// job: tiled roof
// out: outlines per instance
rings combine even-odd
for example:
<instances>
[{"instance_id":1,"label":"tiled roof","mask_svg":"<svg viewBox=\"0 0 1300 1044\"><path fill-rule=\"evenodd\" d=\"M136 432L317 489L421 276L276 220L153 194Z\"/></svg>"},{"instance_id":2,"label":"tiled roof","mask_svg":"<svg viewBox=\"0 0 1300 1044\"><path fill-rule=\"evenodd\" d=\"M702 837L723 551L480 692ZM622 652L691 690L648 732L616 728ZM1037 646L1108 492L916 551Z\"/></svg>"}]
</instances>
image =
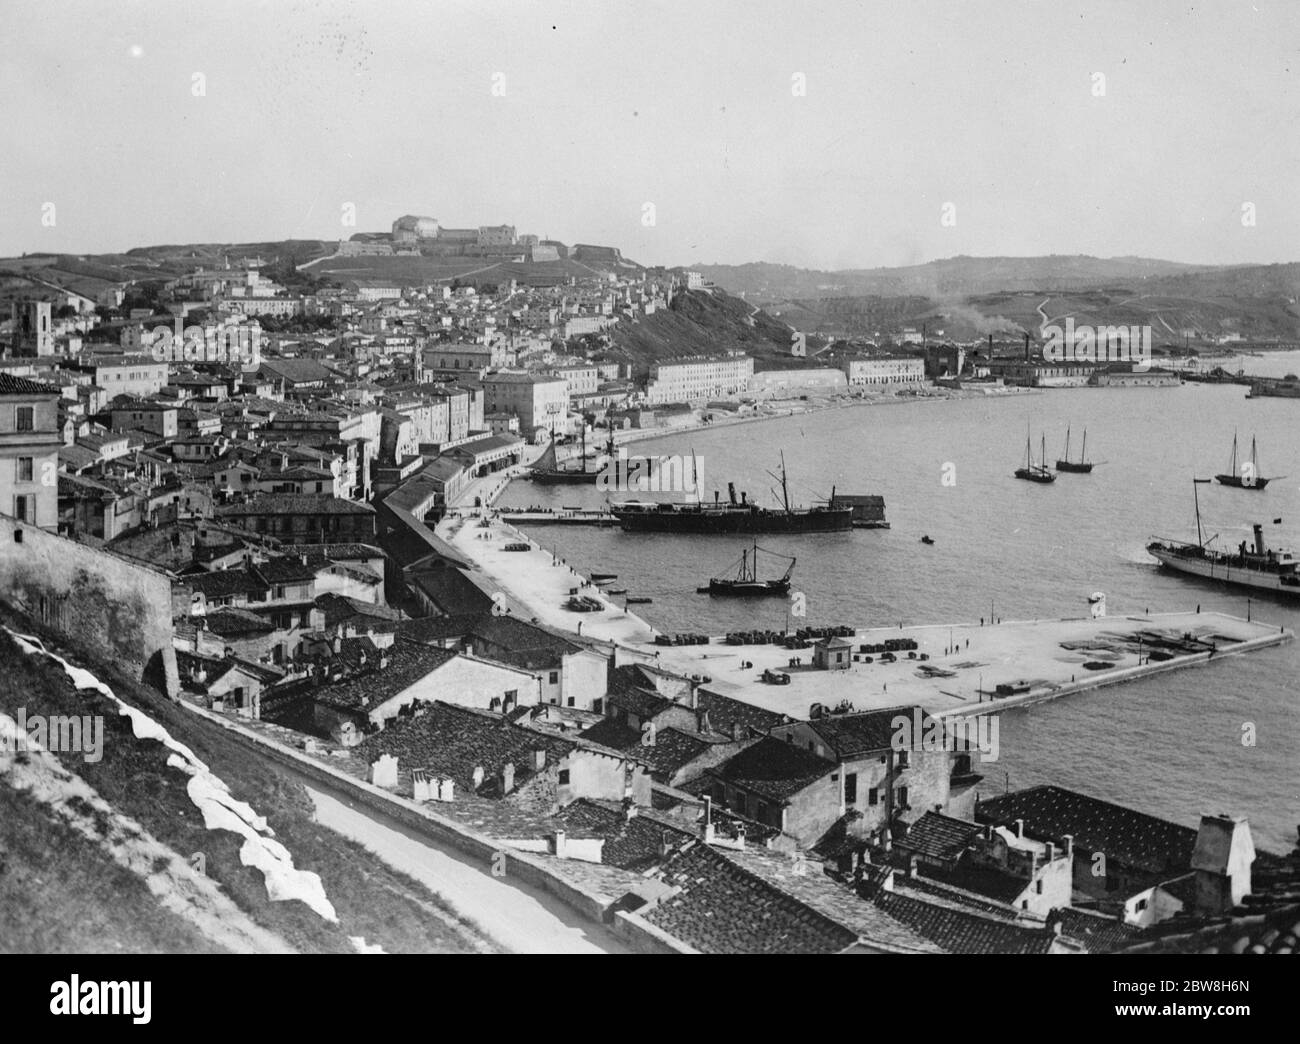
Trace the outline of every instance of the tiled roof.
<instances>
[{"instance_id":1,"label":"tiled roof","mask_svg":"<svg viewBox=\"0 0 1300 1044\"><path fill-rule=\"evenodd\" d=\"M620 750L640 745L642 741L642 734L638 729L632 728L615 718L605 717L579 734L581 738Z\"/></svg>"},{"instance_id":2,"label":"tiled roof","mask_svg":"<svg viewBox=\"0 0 1300 1044\"><path fill-rule=\"evenodd\" d=\"M697 692L697 705L700 710L707 712L710 727L713 731L731 734L737 722L758 732L765 733L790 719L784 714L764 709L727 696L714 693L701 687Z\"/></svg>"},{"instance_id":3,"label":"tiled roof","mask_svg":"<svg viewBox=\"0 0 1300 1044\"><path fill-rule=\"evenodd\" d=\"M693 833L641 809L630 819L621 811L584 798L571 803L559 812L557 817L569 831L579 828L605 840L601 862L640 873L659 865L667 857L659 855L661 844L667 843L671 853L691 839Z\"/></svg>"},{"instance_id":4,"label":"tiled roof","mask_svg":"<svg viewBox=\"0 0 1300 1044\"><path fill-rule=\"evenodd\" d=\"M1034 787L981 801L976 810L976 820L1006 825L1023 818L1025 834L1038 840L1050 840L1059 844L1065 835L1071 835L1076 849L1088 852L1103 851L1110 858L1150 873L1182 872L1188 870L1196 842L1197 830L1063 788L1045 785Z\"/></svg>"},{"instance_id":5,"label":"tiled roof","mask_svg":"<svg viewBox=\"0 0 1300 1044\"><path fill-rule=\"evenodd\" d=\"M891 948L928 952L942 952L940 948L902 923L889 916L845 886L828 876L816 862L806 861L801 868L790 854L750 845L742 850L726 850L723 856L852 931L868 943Z\"/></svg>"},{"instance_id":6,"label":"tiled roof","mask_svg":"<svg viewBox=\"0 0 1300 1044\"><path fill-rule=\"evenodd\" d=\"M302 558L296 555L286 555L254 564L251 569L268 584L298 583L313 580L321 567L321 563L312 563L309 558L305 564Z\"/></svg>"},{"instance_id":7,"label":"tiled roof","mask_svg":"<svg viewBox=\"0 0 1300 1044\"><path fill-rule=\"evenodd\" d=\"M1069 907L1057 911L1061 919L1063 933L1085 945L1089 952L1097 953L1115 950L1134 943L1144 937L1143 929L1125 923L1117 918L1109 917L1081 909Z\"/></svg>"},{"instance_id":8,"label":"tiled roof","mask_svg":"<svg viewBox=\"0 0 1300 1044\"><path fill-rule=\"evenodd\" d=\"M385 668L372 658L368 663L370 669L333 684L321 686L313 691L314 699L335 708L372 710L457 656L456 652L399 640L383 652L388 664Z\"/></svg>"},{"instance_id":9,"label":"tiled roof","mask_svg":"<svg viewBox=\"0 0 1300 1044\"><path fill-rule=\"evenodd\" d=\"M698 842L671 857L655 876L682 890L644 913L647 921L702 952L735 954L778 953L838 953L857 942L858 934L744 869L720 853Z\"/></svg>"},{"instance_id":10,"label":"tiled roof","mask_svg":"<svg viewBox=\"0 0 1300 1044\"><path fill-rule=\"evenodd\" d=\"M869 898L878 908L909 927L947 952L973 954L1036 954L1048 952L1056 937L1054 932L1046 928L1021 927L999 918L939 905L911 896L867 886L867 891L875 891Z\"/></svg>"},{"instance_id":11,"label":"tiled roof","mask_svg":"<svg viewBox=\"0 0 1300 1044\"><path fill-rule=\"evenodd\" d=\"M836 764L803 749L771 737L765 737L710 771L721 779L775 801L783 801L830 773L836 771Z\"/></svg>"},{"instance_id":12,"label":"tiled roof","mask_svg":"<svg viewBox=\"0 0 1300 1044\"><path fill-rule=\"evenodd\" d=\"M628 679L626 667L620 667L615 671L609 688L608 699L609 704L622 708L643 719L650 718L673 706L674 701L657 692L643 688Z\"/></svg>"},{"instance_id":13,"label":"tiled roof","mask_svg":"<svg viewBox=\"0 0 1300 1044\"><path fill-rule=\"evenodd\" d=\"M981 829L975 823L950 817L934 811L927 811L920 819L910 825L906 835L895 839L896 846L912 852L921 857L955 863Z\"/></svg>"},{"instance_id":14,"label":"tiled roof","mask_svg":"<svg viewBox=\"0 0 1300 1044\"><path fill-rule=\"evenodd\" d=\"M313 360L301 359L275 358L276 359L262 359L260 369L277 378L282 378L291 383L311 383L319 381L331 381L337 376L336 372Z\"/></svg>"},{"instance_id":15,"label":"tiled roof","mask_svg":"<svg viewBox=\"0 0 1300 1044\"><path fill-rule=\"evenodd\" d=\"M507 647L517 652L546 652L561 656L580 651L581 647L559 632L507 615L488 614L479 618L472 630L472 636L499 646Z\"/></svg>"},{"instance_id":16,"label":"tiled roof","mask_svg":"<svg viewBox=\"0 0 1300 1044\"><path fill-rule=\"evenodd\" d=\"M403 620L398 623L396 628L398 635L409 640L426 643L448 639L458 639L466 635L478 617L472 615L457 616L427 617Z\"/></svg>"},{"instance_id":17,"label":"tiled roof","mask_svg":"<svg viewBox=\"0 0 1300 1044\"><path fill-rule=\"evenodd\" d=\"M294 549L309 555L323 557L333 561L356 559L377 559L384 558L385 554L379 547L358 543L328 543L324 544L297 544Z\"/></svg>"},{"instance_id":18,"label":"tiled roof","mask_svg":"<svg viewBox=\"0 0 1300 1044\"><path fill-rule=\"evenodd\" d=\"M186 576L184 583L196 592L201 592L207 598L221 598L241 594L248 595L264 593L268 590L267 583L247 570L241 568L191 574Z\"/></svg>"},{"instance_id":19,"label":"tiled roof","mask_svg":"<svg viewBox=\"0 0 1300 1044\"><path fill-rule=\"evenodd\" d=\"M861 713L824 716L811 721L809 725L841 759L867 753L890 749L894 731L893 720L899 716L905 716L911 723L915 707L900 706ZM927 726L931 716L922 711L923 728Z\"/></svg>"},{"instance_id":20,"label":"tiled roof","mask_svg":"<svg viewBox=\"0 0 1300 1044\"><path fill-rule=\"evenodd\" d=\"M217 510L218 517L237 517L255 515L373 514L375 510L371 505L348 500L327 494L268 493L260 495L244 503L221 506Z\"/></svg>"},{"instance_id":21,"label":"tiled roof","mask_svg":"<svg viewBox=\"0 0 1300 1044\"><path fill-rule=\"evenodd\" d=\"M653 743L644 743L639 736L634 753L650 766L652 773L668 777L709 749L713 745L697 736L672 727L655 730Z\"/></svg>"},{"instance_id":22,"label":"tiled roof","mask_svg":"<svg viewBox=\"0 0 1300 1044\"><path fill-rule=\"evenodd\" d=\"M396 719L381 731L367 738L354 750L368 762L383 753L398 757L399 769L422 768L451 777L461 789L472 790L474 768L484 768L483 792L493 792L497 785L495 778L507 763L514 764L516 788L533 775L533 752L538 749L546 750L548 765L553 765L576 749L574 743L511 724L500 716L453 706L439 701L416 716Z\"/></svg>"},{"instance_id":23,"label":"tiled roof","mask_svg":"<svg viewBox=\"0 0 1300 1044\"><path fill-rule=\"evenodd\" d=\"M1177 917L1145 932L1138 940L1121 948L1124 953L1257 953L1294 954L1300 951L1300 903L1279 907L1264 913L1239 914L1206 922L1193 922Z\"/></svg>"},{"instance_id":24,"label":"tiled roof","mask_svg":"<svg viewBox=\"0 0 1300 1044\"><path fill-rule=\"evenodd\" d=\"M52 395L57 396L61 393L58 387L33 381L26 378L14 376L4 372L0 371L0 394L7 395Z\"/></svg>"},{"instance_id":25,"label":"tiled roof","mask_svg":"<svg viewBox=\"0 0 1300 1044\"><path fill-rule=\"evenodd\" d=\"M244 609L232 607L224 607L208 612L203 618L208 630L223 637L233 637L250 634L269 633L275 630L274 626L256 614Z\"/></svg>"}]
</instances>

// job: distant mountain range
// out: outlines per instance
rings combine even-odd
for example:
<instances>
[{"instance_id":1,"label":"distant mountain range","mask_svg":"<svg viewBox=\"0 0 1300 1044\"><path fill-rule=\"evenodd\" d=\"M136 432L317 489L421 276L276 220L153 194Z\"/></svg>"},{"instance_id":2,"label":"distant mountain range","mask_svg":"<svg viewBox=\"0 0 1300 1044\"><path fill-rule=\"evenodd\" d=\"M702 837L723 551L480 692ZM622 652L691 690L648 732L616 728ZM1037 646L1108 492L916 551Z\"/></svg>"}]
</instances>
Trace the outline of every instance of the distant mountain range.
<instances>
[{"instance_id":1,"label":"distant mountain range","mask_svg":"<svg viewBox=\"0 0 1300 1044\"><path fill-rule=\"evenodd\" d=\"M1246 340L1295 342L1300 339L1300 263L1232 266L1196 265L1134 257L1104 259L1083 255L1039 257L957 257L906 267L825 271L762 263L735 266L691 265L708 280L802 331L873 340L894 337L906 326L926 331L930 338L967 339L988 334L1038 333L1046 318L1092 325L1151 325L1156 341L1202 343L1237 333Z\"/></svg>"},{"instance_id":2,"label":"distant mountain range","mask_svg":"<svg viewBox=\"0 0 1300 1044\"><path fill-rule=\"evenodd\" d=\"M1274 290L1287 283L1296 290L1300 267L1294 264L1259 266L1195 265L1141 257L1098 258L1087 255L1050 255L1035 257L982 257L960 256L910 266L828 271L765 263L726 265L693 264L689 266L717 285L752 300L781 300L804 297L879 295L897 296L917 294L933 297L990 293L998 291L1072 289L1140 285L1144 293L1152 280L1196 278L1196 286L1203 291L1259 285Z\"/></svg>"}]
</instances>

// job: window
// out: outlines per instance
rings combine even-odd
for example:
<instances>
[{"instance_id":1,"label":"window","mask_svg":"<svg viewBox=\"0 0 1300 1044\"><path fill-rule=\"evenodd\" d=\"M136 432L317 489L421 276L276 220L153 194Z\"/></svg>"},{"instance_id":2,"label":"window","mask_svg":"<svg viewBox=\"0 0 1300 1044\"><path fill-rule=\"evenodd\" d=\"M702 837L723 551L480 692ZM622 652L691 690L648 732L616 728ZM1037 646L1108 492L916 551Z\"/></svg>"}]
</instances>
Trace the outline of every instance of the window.
<instances>
[{"instance_id":1,"label":"window","mask_svg":"<svg viewBox=\"0 0 1300 1044\"><path fill-rule=\"evenodd\" d=\"M15 413L15 430L20 431L34 431L34 407L28 406L17 406Z\"/></svg>"},{"instance_id":2,"label":"window","mask_svg":"<svg viewBox=\"0 0 1300 1044\"><path fill-rule=\"evenodd\" d=\"M559 681L559 671L549 671L549 684L557 684Z\"/></svg>"},{"instance_id":3,"label":"window","mask_svg":"<svg viewBox=\"0 0 1300 1044\"><path fill-rule=\"evenodd\" d=\"M598 714L603 713L603 699L598 699L592 700L592 711Z\"/></svg>"},{"instance_id":4,"label":"window","mask_svg":"<svg viewBox=\"0 0 1300 1044\"><path fill-rule=\"evenodd\" d=\"M1146 909L1148 905L1148 901L1145 897L1136 901L1135 910L1139 912ZM1040 892L1041 890L1041 882L1039 882L1040 886Z\"/></svg>"},{"instance_id":5,"label":"window","mask_svg":"<svg viewBox=\"0 0 1300 1044\"><path fill-rule=\"evenodd\" d=\"M30 522L35 523L35 511L34 498L26 495L19 495L14 498L15 505L14 516L19 522Z\"/></svg>"},{"instance_id":6,"label":"window","mask_svg":"<svg viewBox=\"0 0 1300 1044\"><path fill-rule=\"evenodd\" d=\"M908 804L908 786L899 786L896 791L897 799L897 805L900 807L906 807Z\"/></svg>"},{"instance_id":7,"label":"window","mask_svg":"<svg viewBox=\"0 0 1300 1044\"><path fill-rule=\"evenodd\" d=\"M506 707L515 706L518 701L518 690L506 690L504 693L504 700Z\"/></svg>"},{"instance_id":8,"label":"window","mask_svg":"<svg viewBox=\"0 0 1300 1044\"><path fill-rule=\"evenodd\" d=\"M879 787L873 787L869 789L868 796L868 802L869 806L876 806L879 802Z\"/></svg>"},{"instance_id":9,"label":"window","mask_svg":"<svg viewBox=\"0 0 1300 1044\"><path fill-rule=\"evenodd\" d=\"M1040 879L1036 881L1036 891L1039 895L1043 894L1043 881L1040 877Z\"/></svg>"},{"instance_id":10,"label":"window","mask_svg":"<svg viewBox=\"0 0 1300 1044\"><path fill-rule=\"evenodd\" d=\"M570 781L570 770L566 769L561 769L558 773L558 781L559 785L568 785Z\"/></svg>"},{"instance_id":11,"label":"window","mask_svg":"<svg viewBox=\"0 0 1300 1044\"><path fill-rule=\"evenodd\" d=\"M575 707L575 697L569 695L566 705L569 707Z\"/></svg>"},{"instance_id":12,"label":"window","mask_svg":"<svg viewBox=\"0 0 1300 1044\"><path fill-rule=\"evenodd\" d=\"M30 457L19 457L17 460L17 477L18 481L32 481L34 473L34 458Z\"/></svg>"},{"instance_id":13,"label":"window","mask_svg":"<svg viewBox=\"0 0 1300 1044\"><path fill-rule=\"evenodd\" d=\"M845 803L851 805L856 804L857 798L857 773L846 773L844 779L844 783Z\"/></svg>"}]
</instances>

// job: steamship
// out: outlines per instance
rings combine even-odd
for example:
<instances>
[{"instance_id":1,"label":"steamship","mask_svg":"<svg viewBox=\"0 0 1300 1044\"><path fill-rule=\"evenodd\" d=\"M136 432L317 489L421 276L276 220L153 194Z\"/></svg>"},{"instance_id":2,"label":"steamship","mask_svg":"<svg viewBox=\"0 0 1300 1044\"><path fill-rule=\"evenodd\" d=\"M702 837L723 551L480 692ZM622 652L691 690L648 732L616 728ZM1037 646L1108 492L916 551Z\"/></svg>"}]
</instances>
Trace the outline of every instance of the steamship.
<instances>
[{"instance_id":1,"label":"steamship","mask_svg":"<svg viewBox=\"0 0 1300 1044\"><path fill-rule=\"evenodd\" d=\"M848 530L854 525L855 508L837 505L833 491L827 504L808 507L791 507L784 463L782 458L780 480L782 507L764 508L751 501L744 492L737 498L735 483L728 483L729 500L723 502L716 491L713 503L619 502L611 504L611 511L624 531L699 534L815 533Z\"/></svg>"},{"instance_id":2,"label":"steamship","mask_svg":"<svg viewBox=\"0 0 1300 1044\"><path fill-rule=\"evenodd\" d=\"M1261 523L1253 523L1253 547L1242 540L1235 551L1211 549L1203 539L1197 502L1197 544L1168 540L1154 540L1147 545L1147 551L1168 568L1226 585L1253 588L1283 595L1300 596L1300 563L1292 551L1266 548ZM1194 484L1205 484L1211 481L1194 479Z\"/></svg>"}]
</instances>

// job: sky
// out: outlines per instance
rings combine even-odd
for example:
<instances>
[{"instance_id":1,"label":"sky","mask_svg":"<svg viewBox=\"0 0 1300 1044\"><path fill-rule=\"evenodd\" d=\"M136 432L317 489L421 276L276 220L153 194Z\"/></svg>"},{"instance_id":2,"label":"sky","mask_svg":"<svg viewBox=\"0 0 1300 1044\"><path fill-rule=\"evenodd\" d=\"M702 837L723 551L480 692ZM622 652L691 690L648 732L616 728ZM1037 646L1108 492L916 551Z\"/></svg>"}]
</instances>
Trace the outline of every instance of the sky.
<instances>
[{"instance_id":1,"label":"sky","mask_svg":"<svg viewBox=\"0 0 1300 1044\"><path fill-rule=\"evenodd\" d=\"M428 215L453 228L497 224L564 241L613 245L643 264L774 262L821 269L905 265L953 255L1130 254L1197 263L1272 263L1300 259L1300 2L917 2L522 0L215 0L97 1L6 4L0 104L7 145L0 153L0 256L30 252L105 253L149 244L347 237L358 231L386 231L400 214Z\"/></svg>"}]
</instances>

